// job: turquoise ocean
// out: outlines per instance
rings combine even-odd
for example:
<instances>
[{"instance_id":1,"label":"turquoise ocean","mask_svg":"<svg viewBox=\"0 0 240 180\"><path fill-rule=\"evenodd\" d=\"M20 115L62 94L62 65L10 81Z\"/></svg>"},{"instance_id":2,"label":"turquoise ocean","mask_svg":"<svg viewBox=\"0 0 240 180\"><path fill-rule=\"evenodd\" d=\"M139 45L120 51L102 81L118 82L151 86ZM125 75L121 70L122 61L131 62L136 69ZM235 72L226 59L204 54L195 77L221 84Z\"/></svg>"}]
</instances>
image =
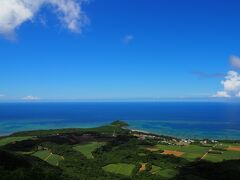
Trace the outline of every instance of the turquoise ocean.
<instances>
[{"instance_id":1,"label":"turquoise ocean","mask_svg":"<svg viewBox=\"0 0 240 180\"><path fill-rule=\"evenodd\" d=\"M201 139L205 138L214 139L236 139L240 140L240 103L220 102L77 102L73 103L0 103L0 135L7 135L19 131L42 129L46 129L88 127L94 127L107 124L115 120L123 120L129 123L130 128L147 131L164 135L174 136L182 138L196 138Z\"/></svg>"}]
</instances>

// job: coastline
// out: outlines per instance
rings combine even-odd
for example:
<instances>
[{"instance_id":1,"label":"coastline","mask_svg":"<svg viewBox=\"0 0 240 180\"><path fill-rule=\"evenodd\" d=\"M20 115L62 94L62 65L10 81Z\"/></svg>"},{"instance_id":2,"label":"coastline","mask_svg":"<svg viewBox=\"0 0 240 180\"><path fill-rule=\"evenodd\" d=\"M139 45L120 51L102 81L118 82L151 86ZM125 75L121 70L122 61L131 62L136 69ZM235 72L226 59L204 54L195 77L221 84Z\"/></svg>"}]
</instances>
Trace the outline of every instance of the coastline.
<instances>
[{"instance_id":1,"label":"coastline","mask_svg":"<svg viewBox=\"0 0 240 180\"><path fill-rule=\"evenodd\" d=\"M173 138L180 139L184 139L201 140L208 140L225 141L240 141L240 138L216 138L200 137L193 137L187 136L189 137L184 137L176 135L162 133L146 130L134 128L131 128L131 126L126 128L134 132L138 132L151 135L161 136Z\"/></svg>"},{"instance_id":2,"label":"coastline","mask_svg":"<svg viewBox=\"0 0 240 180\"><path fill-rule=\"evenodd\" d=\"M201 140L207 140L224 141L236 141L240 142L240 139L227 139L207 138L198 138L184 137L169 135L163 133L159 134L161 133L152 132L148 130L139 129L135 128L131 128L131 126L127 126L129 127L122 127L123 129L127 129L131 131L132 132L140 133L148 135L150 135L158 137L163 137L177 139L181 140L179 139L186 140L184 139L200 141ZM79 129L92 128L96 128L101 127L101 126L81 127L77 126L79 127L58 128L40 129L29 130L17 131L9 133L4 134L0 134L0 139L3 138L10 136L11 136L16 133L38 131L44 131L57 130L61 130L66 129L64 130L73 129ZM109 125L107 124L106 124L102 126Z\"/></svg>"}]
</instances>

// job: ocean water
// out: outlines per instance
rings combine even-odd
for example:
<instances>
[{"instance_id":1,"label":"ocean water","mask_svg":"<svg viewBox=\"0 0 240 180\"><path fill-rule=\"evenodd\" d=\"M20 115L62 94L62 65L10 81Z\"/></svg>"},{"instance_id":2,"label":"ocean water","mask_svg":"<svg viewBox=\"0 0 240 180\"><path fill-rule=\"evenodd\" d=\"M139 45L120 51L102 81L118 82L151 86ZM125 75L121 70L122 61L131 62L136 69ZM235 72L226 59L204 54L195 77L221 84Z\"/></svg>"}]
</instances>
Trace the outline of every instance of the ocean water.
<instances>
[{"instance_id":1,"label":"ocean water","mask_svg":"<svg viewBox=\"0 0 240 180\"><path fill-rule=\"evenodd\" d=\"M101 125L107 124L115 120L124 120L130 124L130 128L148 131L160 134L180 137L183 138L197 138L201 139L205 138L216 139L236 139L240 140L240 103L199 102L127 102L111 102L99 103L88 102L84 103L0 103L0 135L6 135L18 131L42 129L66 128L73 127L95 127Z\"/></svg>"}]
</instances>

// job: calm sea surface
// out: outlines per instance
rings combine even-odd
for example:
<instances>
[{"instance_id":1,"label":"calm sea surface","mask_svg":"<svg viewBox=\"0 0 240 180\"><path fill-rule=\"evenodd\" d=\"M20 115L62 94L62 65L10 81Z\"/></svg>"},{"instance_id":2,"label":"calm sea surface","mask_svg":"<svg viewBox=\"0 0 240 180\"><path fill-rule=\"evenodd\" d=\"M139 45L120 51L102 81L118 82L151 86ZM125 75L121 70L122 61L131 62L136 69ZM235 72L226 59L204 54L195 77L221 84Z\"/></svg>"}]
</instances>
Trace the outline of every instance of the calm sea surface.
<instances>
[{"instance_id":1,"label":"calm sea surface","mask_svg":"<svg viewBox=\"0 0 240 180\"><path fill-rule=\"evenodd\" d=\"M17 131L41 129L63 128L74 127L93 127L106 124L116 120L123 120L129 123L131 128L143 130L161 134L175 136L185 138L200 138L223 139L240 139L240 103L225 103L185 102L184 103L178 102L161 102L127 103L123 102L117 103L113 103L107 102L109 103L0 103L0 135L5 135Z\"/></svg>"}]
</instances>

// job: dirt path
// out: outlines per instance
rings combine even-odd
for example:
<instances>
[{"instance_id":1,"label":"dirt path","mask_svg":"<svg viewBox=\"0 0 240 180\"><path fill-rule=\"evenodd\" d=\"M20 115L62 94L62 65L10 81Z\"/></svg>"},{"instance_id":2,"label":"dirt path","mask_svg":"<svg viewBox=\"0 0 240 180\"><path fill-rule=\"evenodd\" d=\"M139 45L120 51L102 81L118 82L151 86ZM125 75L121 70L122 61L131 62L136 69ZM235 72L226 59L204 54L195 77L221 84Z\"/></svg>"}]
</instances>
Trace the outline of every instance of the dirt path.
<instances>
[{"instance_id":1,"label":"dirt path","mask_svg":"<svg viewBox=\"0 0 240 180\"><path fill-rule=\"evenodd\" d=\"M43 160L47 161L53 154L54 153L51 153Z\"/></svg>"},{"instance_id":2,"label":"dirt path","mask_svg":"<svg viewBox=\"0 0 240 180\"><path fill-rule=\"evenodd\" d=\"M217 144L216 144L210 148L199 160L200 162L203 158L204 160L204 158L213 148L217 146Z\"/></svg>"},{"instance_id":3,"label":"dirt path","mask_svg":"<svg viewBox=\"0 0 240 180\"><path fill-rule=\"evenodd\" d=\"M200 158L199 162L200 161L203 159L204 159L204 158L208 153L210 151L208 151Z\"/></svg>"}]
</instances>

